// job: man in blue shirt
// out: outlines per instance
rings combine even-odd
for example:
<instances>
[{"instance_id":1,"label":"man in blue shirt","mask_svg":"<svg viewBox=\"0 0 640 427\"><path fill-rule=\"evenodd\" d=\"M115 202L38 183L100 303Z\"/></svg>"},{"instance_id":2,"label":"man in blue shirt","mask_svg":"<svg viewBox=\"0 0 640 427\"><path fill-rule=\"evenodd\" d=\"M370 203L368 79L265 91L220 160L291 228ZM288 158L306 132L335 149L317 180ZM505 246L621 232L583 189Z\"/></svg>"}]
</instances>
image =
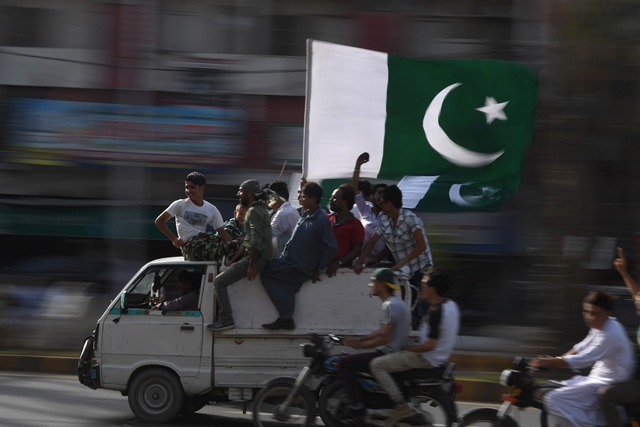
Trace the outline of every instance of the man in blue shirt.
<instances>
[{"instance_id":1,"label":"man in blue shirt","mask_svg":"<svg viewBox=\"0 0 640 427\"><path fill-rule=\"evenodd\" d=\"M281 257L271 260L261 274L261 281L269 296L279 313L279 318L274 322L261 325L266 329L286 329L291 330L295 328L293 317L295 306L295 295L304 283L310 279L314 282L318 279L321 270L328 266L337 252L337 245L328 216L320 207L323 194L322 187L316 183L310 182L304 186L299 199L304 213L302 215L283 251Z\"/></svg>"}]
</instances>

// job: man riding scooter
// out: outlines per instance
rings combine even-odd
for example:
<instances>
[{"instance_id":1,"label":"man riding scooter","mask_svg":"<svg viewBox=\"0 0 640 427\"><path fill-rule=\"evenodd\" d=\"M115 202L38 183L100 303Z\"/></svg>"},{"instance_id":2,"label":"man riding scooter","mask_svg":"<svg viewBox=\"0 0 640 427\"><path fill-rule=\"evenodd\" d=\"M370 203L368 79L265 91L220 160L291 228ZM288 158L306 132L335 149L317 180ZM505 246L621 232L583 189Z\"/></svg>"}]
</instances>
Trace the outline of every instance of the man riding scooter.
<instances>
[{"instance_id":1,"label":"man riding scooter","mask_svg":"<svg viewBox=\"0 0 640 427\"><path fill-rule=\"evenodd\" d=\"M605 291L590 291L583 300L583 317L586 324L590 329L587 337L564 354L556 357L549 356L534 358L529 365L535 369L543 366L579 369L593 365L588 376L577 375L563 382L564 386L544 394L544 406L548 414L551 425L585 427L600 426L606 423L598 398L598 389L603 386L629 380L633 373L634 362L632 348L623 326L611 316L616 298Z\"/></svg>"}]
</instances>

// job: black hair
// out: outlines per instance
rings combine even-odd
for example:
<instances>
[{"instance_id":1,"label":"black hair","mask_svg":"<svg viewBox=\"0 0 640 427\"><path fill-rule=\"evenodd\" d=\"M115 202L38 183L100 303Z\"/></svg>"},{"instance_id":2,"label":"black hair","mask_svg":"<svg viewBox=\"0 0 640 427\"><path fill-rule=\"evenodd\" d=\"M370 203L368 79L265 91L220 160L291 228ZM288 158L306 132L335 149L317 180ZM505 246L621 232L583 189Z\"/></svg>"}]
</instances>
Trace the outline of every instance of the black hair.
<instances>
[{"instance_id":1,"label":"black hair","mask_svg":"<svg viewBox=\"0 0 640 427\"><path fill-rule=\"evenodd\" d=\"M388 185L384 183L378 183L373 186L371 191L374 195L378 190L380 188L384 189L388 187Z\"/></svg>"},{"instance_id":2,"label":"black hair","mask_svg":"<svg viewBox=\"0 0 640 427\"><path fill-rule=\"evenodd\" d=\"M186 281L190 283L192 290L200 289L202 276L201 273L185 270L181 270L178 275L178 279L181 281Z\"/></svg>"},{"instance_id":3,"label":"black hair","mask_svg":"<svg viewBox=\"0 0 640 427\"><path fill-rule=\"evenodd\" d=\"M281 197L288 201L289 199L289 192L287 183L283 181L272 181L272 182L268 184L268 189L269 189L276 193Z\"/></svg>"},{"instance_id":4,"label":"black hair","mask_svg":"<svg viewBox=\"0 0 640 427\"><path fill-rule=\"evenodd\" d=\"M322 187L318 184L314 182L308 182L302 190L305 196L312 197L316 198L317 203L320 204L322 200L323 196L323 191Z\"/></svg>"},{"instance_id":5,"label":"black hair","mask_svg":"<svg viewBox=\"0 0 640 427\"><path fill-rule=\"evenodd\" d=\"M427 286L434 287L437 293L442 297L446 297L448 294L453 284L453 280L448 272L440 268L436 267L431 267L425 274L424 279L428 278Z\"/></svg>"},{"instance_id":6,"label":"black hair","mask_svg":"<svg viewBox=\"0 0 640 427\"><path fill-rule=\"evenodd\" d=\"M397 185L390 185L384 189L383 194L383 198L391 203L395 208L400 209L402 206L402 192Z\"/></svg>"},{"instance_id":7,"label":"black hair","mask_svg":"<svg viewBox=\"0 0 640 427\"><path fill-rule=\"evenodd\" d=\"M371 183L367 180L359 180L358 185L358 191L362 192L364 197L368 199L370 197L371 193Z\"/></svg>"},{"instance_id":8,"label":"black hair","mask_svg":"<svg viewBox=\"0 0 640 427\"><path fill-rule=\"evenodd\" d=\"M351 210L354 204L355 200L355 195L353 187L349 184L342 184L337 188L341 191L341 195L342 199L346 201L348 209Z\"/></svg>"},{"instance_id":9,"label":"black hair","mask_svg":"<svg viewBox=\"0 0 640 427\"><path fill-rule=\"evenodd\" d=\"M617 297L605 291L600 290L596 290L588 293L582 302L593 305L604 309L604 310L612 312L614 308L614 306L618 299Z\"/></svg>"},{"instance_id":10,"label":"black hair","mask_svg":"<svg viewBox=\"0 0 640 427\"><path fill-rule=\"evenodd\" d=\"M185 179L185 181L190 181L194 183L196 185L200 187L206 184L206 180L205 176L201 173L195 171L190 173L189 173Z\"/></svg>"}]
</instances>

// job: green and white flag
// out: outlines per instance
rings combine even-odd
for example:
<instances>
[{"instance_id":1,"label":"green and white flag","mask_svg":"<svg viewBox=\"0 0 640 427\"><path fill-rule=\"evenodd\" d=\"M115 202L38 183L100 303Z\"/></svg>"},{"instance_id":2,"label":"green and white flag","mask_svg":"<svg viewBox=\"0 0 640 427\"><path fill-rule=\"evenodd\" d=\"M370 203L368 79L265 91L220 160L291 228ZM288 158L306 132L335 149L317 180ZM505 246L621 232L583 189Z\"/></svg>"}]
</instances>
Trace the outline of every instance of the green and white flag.
<instances>
[{"instance_id":1,"label":"green and white flag","mask_svg":"<svg viewBox=\"0 0 640 427\"><path fill-rule=\"evenodd\" d=\"M361 168L361 177L400 181L405 207L429 210L497 210L517 189L525 153L533 132L537 93L537 78L529 69L514 63L491 60L417 60L397 57L383 53L313 40L308 40L307 81L303 174L310 180L351 177L356 157L363 152L370 152L370 161Z\"/></svg>"}]
</instances>

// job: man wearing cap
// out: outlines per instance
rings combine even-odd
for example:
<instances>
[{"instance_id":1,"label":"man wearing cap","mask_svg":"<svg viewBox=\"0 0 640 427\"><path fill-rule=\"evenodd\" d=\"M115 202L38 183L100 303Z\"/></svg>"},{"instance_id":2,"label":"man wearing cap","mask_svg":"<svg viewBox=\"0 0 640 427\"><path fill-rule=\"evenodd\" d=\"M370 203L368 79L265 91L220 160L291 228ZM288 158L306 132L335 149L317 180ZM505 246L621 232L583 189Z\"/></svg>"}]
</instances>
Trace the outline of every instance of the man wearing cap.
<instances>
[{"instance_id":1,"label":"man wearing cap","mask_svg":"<svg viewBox=\"0 0 640 427\"><path fill-rule=\"evenodd\" d=\"M458 335L460 320L459 308L455 302L447 298L452 282L451 277L444 270L437 268L430 268L422 279L421 290L418 299L429 302L429 310L420 323L420 338L417 344L408 345L401 351L373 359L370 364L371 372L378 382L396 404L394 414L386 420L385 424L391 426L403 419L414 415L413 409L406 403L402 394L391 374L412 369L427 369L440 367L447 363L454 348Z\"/></svg>"},{"instance_id":2,"label":"man wearing cap","mask_svg":"<svg viewBox=\"0 0 640 427\"><path fill-rule=\"evenodd\" d=\"M355 349L375 349L375 351L344 356L338 362L338 371L350 401L350 405L347 412L338 417L341 421L354 420L364 417L366 413L362 400L362 394L354 372L370 372L369 366L371 361L378 357L398 351L407 345L411 317L410 308L393 292L400 289L396 283L393 271L387 268L380 268L375 270L369 284L370 294L377 296L383 301L381 309L380 329L364 337L359 338L348 337L343 340L343 344L347 345Z\"/></svg>"},{"instance_id":3,"label":"man wearing cap","mask_svg":"<svg viewBox=\"0 0 640 427\"><path fill-rule=\"evenodd\" d=\"M251 179L242 183L237 194L242 205L249 207L245 217L244 229L246 234L243 244L245 255L240 261L234 263L216 277L214 281L215 296L219 309L217 321L207 326L210 331L218 331L235 328L232 316L232 310L228 294L227 287L246 277L250 281L256 278L271 258L272 251L270 218L267 205L267 196L257 180Z\"/></svg>"},{"instance_id":4,"label":"man wearing cap","mask_svg":"<svg viewBox=\"0 0 640 427\"><path fill-rule=\"evenodd\" d=\"M204 192L206 180L203 174L194 171L188 174L185 180L185 191L187 198L174 201L171 205L156 218L155 223L158 228L172 243L176 248L181 249L185 260L212 260L215 253L215 246L220 243L213 233L205 232L208 224L217 231L224 242L231 242L231 238L225 229L221 214L215 206L204 200ZM177 236L172 233L166 223L171 217L175 217Z\"/></svg>"}]
</instances>

